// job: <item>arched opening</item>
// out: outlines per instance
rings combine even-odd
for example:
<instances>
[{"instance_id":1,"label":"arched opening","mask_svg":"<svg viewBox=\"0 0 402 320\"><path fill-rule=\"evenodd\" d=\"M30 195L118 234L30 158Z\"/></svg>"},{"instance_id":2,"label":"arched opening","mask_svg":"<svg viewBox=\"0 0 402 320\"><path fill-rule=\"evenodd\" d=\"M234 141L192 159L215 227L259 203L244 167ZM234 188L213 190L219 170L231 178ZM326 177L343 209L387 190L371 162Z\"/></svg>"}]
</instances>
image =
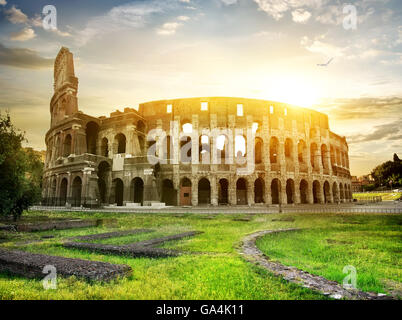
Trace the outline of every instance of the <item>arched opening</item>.
<instances>
[{"instance_id":1,"label":"arched opening","mask_svg":"<svg viewBox=\"0 0 402 320\"><path fill-rule=\"evenodd\" d=\"M181 181L180 188L180 205L184 206L188 206L191 205L192 185L191 180L187 178L183 178Z\"/></svg>"},{"instance_id":2,"label":"arched opening","mask_svg":"<svg viewBox=\"0 0 402 320\"><path fill-rule=\"evenodd\" d=\"M66 178L63 178L60 185L60 206L64 206L66 205L67 197L67 190L68 182Z\"/></svg>"},{"instance_id":3,"label":"arched opening","mask_svg":"<svg viewBox=\"0 0 402 320\"><path fill-rule=\"evenodd\" d=\"M304 141L305 140L300 140L298 144L298 159L299 163L305 163L306 159L305 161L306 144Z\"/></svg>"},{"instance_id":4,"label":"arched opening","mask_svg":"<svg viewBox=\"0 0 402 320\"><path fill-rule=\"evenodd\" d=\"M333 198L334 203L337 203L339 200L339 191L338 186L336 182L334 182L332 186L332 190Z\"/></svg>"},{"instance_id":5,"label":"arched opening","mask_svg":"<svg viewBox=\"0 0 402 320\"><path fill-rule=\"evenodd\" d=\"M239 135L235 136L235 149L236 163L241 165L246 163L246 158L245 160L247 149L246 142L246 138L242 135Z\"/></svg>"},{"instance_id":6,"label":"arched opening","mask_svg":"<svg viewBox=\"0 0 402 320\"><path fill-rule=\"evenodd\" d=\"M87 149L87 153L92 154L97 154L97 142L99 129L99 125L92 121L87 124L86 129L86 135Z\"/></svg>"},{"instance_id":7,"label":"arched opening","mask_svg":"<svg viewBox=\"0 0 402 320\"><path fill-rule=\"evenodd\" d=\"M295 201L295 189L294 182L292 179L288 179L286 183L286 187L287 203L289 204L293 204Z\"/></svg>"},{"instance_id":8,"label":"arched opening","mask_svg":"<svg viewBox=\"0 0 402 320\"><path fill-rule=\"evenodd\" d=\"M271 164L275 164L278 163L278 159L279 143L278 139L275 137L271 137L270 142L270 160Z\"/></svg>"},{"instance_id":9,"label":"arched opening","mask_svg":"<svg viewBox=\"0 0 402 320\"><path fill-rule=\"evenodd\" d=\"M205 164L209 164L210 162L210 150L211 152L210 145L210 138L206 135L201 135L199 138L199 163Z\"/></svg>"},{"instance_id":10,"label":"arched opening","mask_svg":"<svg viewBox=\"0 0 402 320\"><path fill-rule=\"evenodd\" d=\"M308 184L306 180L302 179L300 183L300 200L302 204L307 204L308 202Z\"/></svg>"},{"instance_id":11,"label":"arched opening","mask_svg":"<svg viewBox=\"0 0 402 320\"><path fill-rule=\"evenodd\" d=\"M56 197L57 197L56 193L57 183L55 178L52 183L51 192L51 204L53 205L57 205L56 201Z\"/></svg>"},{"instance_id":12,"label":"arched opening","mask_svg":"<svg viewBox=\"0 0 402 320\"><path fill-rule=\"evenodd\" d=\"M71 154L72 138L70 134L69 134L65 137L63 145L63 155L64 157L68 157Z\"/></svg>"},{"instance_id":13,"label":"arched opening","mask_svg":"<svg viewBox=\"0 0 402 320\"><path fill-rule=\"evenodd\" d=\"M264 182L262 178L259 178L255 180L254 185L254 202L257 203L264 203Z\"/></svg>"},{"instance_id":14,"label":"arched opening","mask_svg":"<svg viewBox=\"0 0 402 320\"><path fill-rule=\"evenodd\" d=\"M223 178L219 180L218 200L218 203L221 204L228 204L228 187L229 185L228 180Z\"/></svg>"},{"instance_id":15,"label":"arched opening","mask_svg":"<svg viewBox=\"0 0 402 320\"><path fill-rule=\"evenodd\" d=\"M331 203L332 201L331 202L330 186L328 181L325 181L324 184L323 188L324 196L324 201L325 205L327 203Z\"/></svg>"},{"instance_id":16,"label":"arched opening","mask_svg":"<svg viewBox=\"0 0 402 320\"><path fill-rule=\"evenodd\" d=\"M316 204L320 203L321 195L321 190L319 181L315 180L313 183L313 200L315 204Z\"/></svg>"},{"instance_id":17,"label":"arched opening","mask_svg":"<svg viewBox=\"0 0 402 320\"><path fill-rule=\"evenodd\" d=\"M177 196L175 188L174 190L174 185L171 179L164 179L162 183L162 202L163 202L168 206L176 206L177 204Z\"/></svg>"},{"instance_id":18,"label":"arched opening","mask_svg":"<svg viewBox=\"0 0 402 320\"><path fill-rule=\"evenodd\" d=\"M321 147L321 157L323 169L328 169L328 149L326 145L324 144L322 144Z\"/></svg>"},{"instance_id":19,"label":"arched opening","mask_svg":"<svg viewBox=\"0 0 402 320\"><path fill-rule=\"evenodd\" d=\"M105 137L104 137L101 142L101 156L108 157L109 155L109 150L108 139Z\"/></svg>"},{"instance_id":20,"label":"arched opening","mask_svg":"<svg viewBox=\"0 0 402 320\"><path fill-rule=\"evenodd\" d=\"M98 174L97 172L98 178L98 185L100 201L103 205L108 203L107 190L107 186L109 185L111 177L111 168L108 162L104 161L103 161L99 164L98 169Z\"/></svg>"},{"instance_id":21,"label":"arched opening","mask_svg":"<svg viewBox=\"0 0 402 320\"><path fill-rule=\"evenodd\" d=\"M137 177L133 179L131 185L131 193L133 197L133 202L136 203L140 203L142 206L143 204L143 199L144 187L144 183L142 179L138 177Z\"/></svg>"},{"instance_id":22,"label":"arched opening","mask_svg":"<svg viewBox=\"0 0 402 320\"><path fill-rule=\"evenodd\" d=\"M209 179L203 178L198 182L198 204L210 204L211 198L211 191Z\"/></svg>"},{"instance_id":23,"label":"arched opening","mask_svg":"<svg viewBox=\"0 0 402 320\"><path fill-rule=\"evenodd\" d=\"M348 189L346 184L344 184L344 199L347 200L349 199L349 194Z\"/></svg>"},{"instance_id":24,"label":"arched opening","mask_svg":"<svg viewBox=\"0 0 402 320\"><path fill-rule=\"evenodd\" d=\"M124 134L120 133L115 136L115 143L117 147L116 152L118 154L122 154L126 153L126 138Z\"/></svg>"},{"instance_id":25,"label":"arched opening","mask_svg":"<svg viewBox=\"0 0 402 320\"><path fill-rule=\"evenodd\" d=\"M285 141L285 155L286 161L293 161L293 143L291 139L289 138L288 137Z\"/></svg>"},{"instance_id":26,"label":"arched opening","mask_svg":"<svg viewBox=\"0 0 402 320\"><path fill-rule=\"evenodd\" d=\"M276 178L272 180L271 185L271 192L272 204L279 204L280 200L280 183L279 179Z\"/></svg>"},{"instance_id":27,"label":"arched opening","mask_svg":"<svg viewBox=\"0 0 402 320\"><path fill-rule=\"evenodd\" d=\"M311 161L311 165L314 170L318 170L318 160L317 162L318 154L318 148L316 143L312 143L310 147L310 153Z\"/></svg>"},{"instance_id":28,"label":"arched opening","mask_svg":"<svg viewBox=\"0 0 402 320\"><path fill-rule=\"evenodd\" d=\"M259 164L262 163L262 158L263 140L261 138L257 137L256 139L255 137L255 164Z\"/></svg>"},{"instance_id":29,"label":"arched opening","mask_svg":"<svg viewBox=\"0 0 402 320\"><path fill-rule=\"evenodd\" d=\"M226 135L219 135L216 140L216 144L217 156L218 162L220 159L220 163L222 164L229 163L229 151L228 149L229 145L229 141Z\"/></svg>"},{"instance_id":30,"label":"arched opening","mask_svg":"<svg viewBox=\"0 0 402 320\"><path fill-rule=\"evenodd\" d=\"M123 206L124 192L124 184L122 180L118 178L116 179L114 179L112 185L112 189L114 197L114 203L118 205L116 206Z\"/></svg>"},{"instance_id":31,"label":"arched opening","mask_svg":"<svg viewBox=\"0 0 402 320\"><path fill-rule=\"evenodd\" d=\"M236 193L237 205L247 205L247 183L245 179L244 178L240 178L237 180L236 187Z\"/></svg>"},{"instance_id":32,"label":"arched opening","mask_svg":"<svg viewBox=\"0 0 402 320\"><path fill-rule=\"evenodd\" d=\"M73 207L77 207L81 206L81 199L82 185L82 181L80 177L78 176L73 180L72 189L72 205Z\"/></svg>"}]
</instances>

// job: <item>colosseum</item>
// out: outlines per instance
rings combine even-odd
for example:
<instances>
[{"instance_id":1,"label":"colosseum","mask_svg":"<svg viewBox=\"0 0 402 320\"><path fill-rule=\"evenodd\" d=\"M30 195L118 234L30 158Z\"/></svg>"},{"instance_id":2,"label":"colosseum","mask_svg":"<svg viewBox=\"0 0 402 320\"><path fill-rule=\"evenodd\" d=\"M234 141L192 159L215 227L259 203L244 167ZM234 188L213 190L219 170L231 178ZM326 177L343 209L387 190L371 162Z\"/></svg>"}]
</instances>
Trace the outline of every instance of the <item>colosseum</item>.
<instances>
[{"instance_id":1,"label":"colosseum","mask_svg":"<svg viewBox=\"0 0 402 320\"><path fill-rule=\"evenodd\" d=\"M47 147L43 186L43 205L74 207L145 206L157 207L170 206L229 205L268 206L274 204L317 204L346 202L351 200L351 180L346 139L330 131L327 115L311 110L271 101L240 98L211 97L165 100L142 103L138 107L112 112L109 117L94 117L79 111L77 98L78 82L74 69L73 54L63 46L56 58L54 68L54 93L50 103L51 123L45 139Z\"/></svg>"}]
</instances>

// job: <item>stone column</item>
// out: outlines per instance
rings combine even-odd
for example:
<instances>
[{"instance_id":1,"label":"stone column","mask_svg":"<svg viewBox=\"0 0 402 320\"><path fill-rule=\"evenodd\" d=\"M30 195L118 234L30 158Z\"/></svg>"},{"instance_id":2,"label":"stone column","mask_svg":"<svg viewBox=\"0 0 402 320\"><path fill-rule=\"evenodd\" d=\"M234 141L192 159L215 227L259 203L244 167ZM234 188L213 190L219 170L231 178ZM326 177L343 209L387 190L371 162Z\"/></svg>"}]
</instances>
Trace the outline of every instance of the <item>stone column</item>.
<instances>
[{"instance_id":1,"label":"stone column","mask_svg":"<svg viewBox=\"0 0 402 320\"><path fill-rule=\"evenodd\" d=\"M249 206L252 205L256 204L255 203L254 185L253 180L250 176L248 180L247 178L247 202Z\"/></svg>"},{"instance_id":2,"label":"stone column","mask_svg":"<svg viewBox=\"0 0 402 320\"><path fill-rule=\"evenodd\" d=\"M272 204L271 187L271 178L267 175L265 178L265 188L264 192L265 202L267 205L271 205Z\"/></svg>"},{"instance_id":3,"label":"stone column","mask_svg":"<svg viewBox=\"0 0 402 320\"><path fill-rule=\"evenodd\" d=\"M210 179L211 193L211 203L213 206L217 206L218 204L218 191L216 177L214 174Z\"/></svg>"},{"instance_id":4,"label":"stone column","mask_svg":"<svg viewBox=\"0 0 402 320\"><path fill-rule=\"evenodd\" d=\"M192 206L197 206L198 204L198 182L196 178L192 178L194 179L191 179L192 185L191 191L192 189L191 200Z\"/></svg>"}]
</instances>

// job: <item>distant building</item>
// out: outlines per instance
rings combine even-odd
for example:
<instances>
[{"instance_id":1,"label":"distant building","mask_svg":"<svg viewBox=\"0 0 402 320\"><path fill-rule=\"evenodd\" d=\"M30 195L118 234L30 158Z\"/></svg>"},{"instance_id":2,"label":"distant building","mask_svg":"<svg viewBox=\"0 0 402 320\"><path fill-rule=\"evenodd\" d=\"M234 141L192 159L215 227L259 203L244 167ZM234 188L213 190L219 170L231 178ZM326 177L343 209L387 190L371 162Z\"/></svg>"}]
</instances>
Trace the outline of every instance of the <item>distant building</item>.
<instances>
[{"instance_id":1,"label":"distant building","mask_svg":"<svg viewBox=\"0 0 402 320\"><path fill-rule=\"evenodd\" d=\"M352 181L351 179L352 187L352 192L362 192L364 191L364 187L370 185L374 183L374 180L371 175L364 175L359 177L355 176L352 176Z\"/></svg>"}]
</instances>

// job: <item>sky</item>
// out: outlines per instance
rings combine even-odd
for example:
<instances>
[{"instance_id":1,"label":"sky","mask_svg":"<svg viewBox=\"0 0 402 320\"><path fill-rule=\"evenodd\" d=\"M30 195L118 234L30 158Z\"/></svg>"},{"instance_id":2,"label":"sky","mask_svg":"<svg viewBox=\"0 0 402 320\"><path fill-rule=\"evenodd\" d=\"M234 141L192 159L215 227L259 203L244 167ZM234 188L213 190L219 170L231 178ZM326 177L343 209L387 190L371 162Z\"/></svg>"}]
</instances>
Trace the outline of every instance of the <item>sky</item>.
<instances>
[{"instance_id":1,"label":"sky","mask_svg":"<svg viewBox=\"0 0 402 320\"><path fill-rule=\"evenodd\" d=\"M45 149L44 138L50 124L49 104L53 91L53 61L62 46L68 47L74 55L76 75L79 79L79 110L94 116L107 115L113 110L134 107L143 102L162 99L208 96L231 96L272 100L314 109L328 114L331 130L347 138L352 176L367 174L377 165L392 158L394 152L402 155L402 0L361 0L346 2L334 0L142 0L133 1L79 0L59 1L24 0L18 1L0 0L0 111L9 110L16 126L26 131L29 145L37 149ZM50 4L57 9L57 29L46 30L43 26L43 7ZM356 22L354 26L352 9L356 9Z\"/></svg>"}]
</instances>

